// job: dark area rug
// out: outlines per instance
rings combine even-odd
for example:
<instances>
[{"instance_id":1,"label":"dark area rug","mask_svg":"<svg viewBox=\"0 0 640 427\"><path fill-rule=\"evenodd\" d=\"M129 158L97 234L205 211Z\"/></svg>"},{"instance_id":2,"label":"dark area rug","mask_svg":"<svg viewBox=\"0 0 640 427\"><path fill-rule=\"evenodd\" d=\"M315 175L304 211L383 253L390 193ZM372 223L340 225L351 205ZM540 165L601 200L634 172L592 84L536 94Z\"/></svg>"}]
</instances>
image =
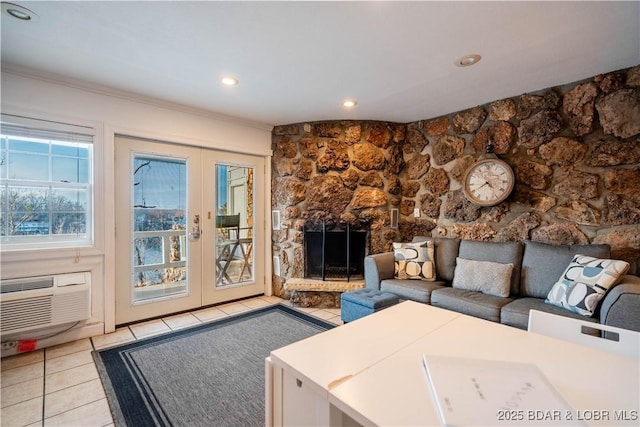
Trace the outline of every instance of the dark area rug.
<instances>
[{"instance_id":1,"label":"dark area rug","mask_svg":"<svg viewBox=\"0 0 640 427\"><path fill-rule=\"evenodd\" d=\"M93 356L102 381L116 426L264 426L264 361L271 351L334 327L335 325L317 319L282 305L274 305L179 331L93 352Z\"/></svg>"}]
</instances>

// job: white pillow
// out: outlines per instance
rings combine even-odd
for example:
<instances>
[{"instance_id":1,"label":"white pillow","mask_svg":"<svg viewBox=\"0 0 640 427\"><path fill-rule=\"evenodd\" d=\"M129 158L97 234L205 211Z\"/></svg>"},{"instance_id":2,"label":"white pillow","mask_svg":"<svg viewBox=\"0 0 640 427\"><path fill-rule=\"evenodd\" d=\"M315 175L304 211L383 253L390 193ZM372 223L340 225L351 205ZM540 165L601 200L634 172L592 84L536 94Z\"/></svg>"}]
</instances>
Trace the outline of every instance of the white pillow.
<instances>
[{"instance_id":1,"label":"white pillow","mask_svg":"<svg viewBox=\"0 0 640 427\"><path fill-rule=\"evenodd\" d=\"M429 281L435 281L436 277L434 263L434 241L426 241L428 242L404 243L393 243L395 266L395 272L394 277L398 279L413 279Z\"/></svg>"},{"instance_id":2,"label":"white pillow","mask_svg":"<svg viewBox=\"0 0 640 427\"><path fill-rule=\"evenodd\" d=\"M573 312L586 316L592 316L598 304L608 289L616 283L628 270L630 265L625 261L606 259L601 259L578 254L572 260L562 275L550 291L545 302L554 305L565 308Z\"/></svg>"},{"instance_id":3,"label":"white pillow","mask_svg":"<svg viewBox=\"0 0 640 427\"><path fill-rule=\"evenodd\" d=\"M472 291L478 291L490 295L501 297L508 297L510 293L511 277L513 269L513 263L505 264L487 261L481 261L465 259L456 257L456 265L452 287L454 288Z\"/></svg>"}]
</instances>

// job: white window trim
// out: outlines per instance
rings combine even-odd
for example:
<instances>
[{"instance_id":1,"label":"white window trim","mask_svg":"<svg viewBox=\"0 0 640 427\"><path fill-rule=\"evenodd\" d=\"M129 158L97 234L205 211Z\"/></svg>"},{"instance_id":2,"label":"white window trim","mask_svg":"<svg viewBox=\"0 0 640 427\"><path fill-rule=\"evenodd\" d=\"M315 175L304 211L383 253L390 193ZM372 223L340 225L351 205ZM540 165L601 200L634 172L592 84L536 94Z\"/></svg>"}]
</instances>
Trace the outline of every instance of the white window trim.
<instances>
[{"instance_id":1,"label":"white window trim","mask_svg":"<svg viewBox=\"0 0 640 427\"><path fill-rule=\"evenodd\" d=\"M104 255L105 237L104 233L105 219L105 180L104 157L105 150L104 143L104 125L100 122L72 117L56 116L51 114L39 113L6 107L2 114L2 121L17 124L24 126L42 127L46 125L47 129L81 133L93 136L93 158L92 162L93 176L93 198L92 215L93 243L85 246L25 248L2 248L1 252L3 268L9 263L29 259L36 259L44 261L48 259L57 259L70 256L77 260L83 256Z\"/></svg>"}]
</instances>

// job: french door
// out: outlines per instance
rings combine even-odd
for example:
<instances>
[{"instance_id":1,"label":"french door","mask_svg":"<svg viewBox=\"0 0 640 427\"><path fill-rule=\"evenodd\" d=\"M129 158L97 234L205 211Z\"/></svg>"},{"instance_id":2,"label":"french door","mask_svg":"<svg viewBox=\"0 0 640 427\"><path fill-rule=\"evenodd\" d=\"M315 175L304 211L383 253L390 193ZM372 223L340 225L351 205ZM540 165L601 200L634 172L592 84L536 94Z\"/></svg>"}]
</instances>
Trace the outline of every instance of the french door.
<instances>
[{"instance_id":1,"label":"french door","mask_svg":"<svg viewBox=\"0 0 640 427\"><path fill-rule=\"evenodd\" d=\"M264 188L261 184L264 171L264 158L119 136L115 142L116 189L116 325L196 308L212 304L264 293Z\"/></svg>"}]
</instances>

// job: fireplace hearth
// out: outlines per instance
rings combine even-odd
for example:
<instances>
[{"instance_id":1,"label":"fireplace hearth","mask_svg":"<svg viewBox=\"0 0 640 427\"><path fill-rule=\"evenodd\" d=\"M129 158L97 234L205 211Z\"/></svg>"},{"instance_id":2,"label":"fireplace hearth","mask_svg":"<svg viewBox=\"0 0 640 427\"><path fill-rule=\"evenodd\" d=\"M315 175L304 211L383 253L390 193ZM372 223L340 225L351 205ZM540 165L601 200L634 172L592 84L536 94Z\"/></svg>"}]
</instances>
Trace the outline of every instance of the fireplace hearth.
<instances>
[{"instance_id":1,"label":"fireplace hearth","mask_svg":"<svg viewBox=\"0 0 640 427\"><path fill-rule=\"evenodd\" d=\"M368 230L353 230L348 222L342 227L329 227L324 220L321 224L304 227L304 277L313 279L330 280L364 279L364 259L368 252L368 246L369 234Z\"/></svg>"}]
</instances>

